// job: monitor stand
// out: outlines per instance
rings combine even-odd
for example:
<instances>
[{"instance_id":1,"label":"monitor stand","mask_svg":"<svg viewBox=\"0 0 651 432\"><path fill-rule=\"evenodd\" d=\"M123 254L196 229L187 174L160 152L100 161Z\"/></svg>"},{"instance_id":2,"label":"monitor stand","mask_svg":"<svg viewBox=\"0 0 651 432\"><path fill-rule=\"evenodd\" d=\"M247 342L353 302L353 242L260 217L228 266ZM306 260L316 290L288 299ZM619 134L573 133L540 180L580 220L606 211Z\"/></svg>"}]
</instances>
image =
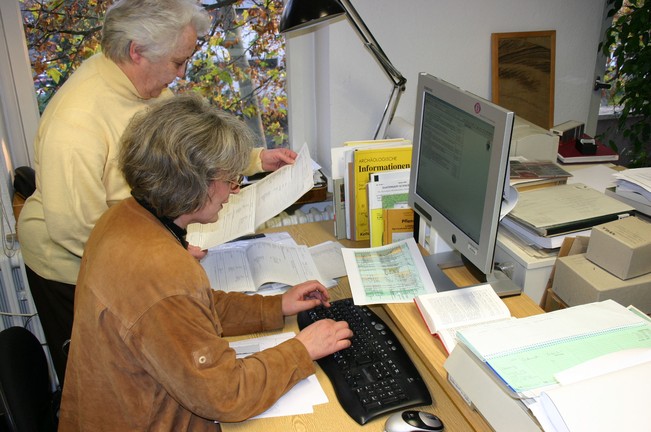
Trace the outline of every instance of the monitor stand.
<instances>
[{"instance_id":1,"label":"monitor stand","mask_svg":"<svg viewBox=\"0 0 651 432\"><path fill-rule=\"evenodd\" d=\"M504 273L500 270L494 269L492 273L485 275L468 261L463 259L462 255L455 251L447 251L425 256L423 258L436 288L438 292L446 291L460 288L445 274L443 270L456 267L465 266L480 283L489 283L500 298L514 295L518 295L522 292L522 288L518 286Z\"/></svg>"}]
</instances>

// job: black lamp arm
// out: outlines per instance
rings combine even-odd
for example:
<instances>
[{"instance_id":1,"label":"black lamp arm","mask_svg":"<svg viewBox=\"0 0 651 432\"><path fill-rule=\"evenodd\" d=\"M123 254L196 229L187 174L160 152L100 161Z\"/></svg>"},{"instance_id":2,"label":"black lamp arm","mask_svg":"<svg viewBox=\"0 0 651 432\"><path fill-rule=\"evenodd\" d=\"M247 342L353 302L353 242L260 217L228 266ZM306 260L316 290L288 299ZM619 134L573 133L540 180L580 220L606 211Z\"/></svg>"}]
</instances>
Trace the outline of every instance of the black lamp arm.
<instances>
[{"instance_id":1,"label":"black lamp arm","mask_svg":"<svg viewBox=\"0 0 651 432\"><path fill-rule=\"evenodd\" d=\"M406 83L406 79L402 75L393 65L386 55L369 29L352 4L349 0L338 0L344 9L350 22L362 38L366 47L368 48L393 82L403 90Z\"/></svg>"},{"instance_id":2,"label":"black lamp arm","mask_svg":"<svg viewBox=\"0 0 651 432\"><path fill-rule=\"evenodd\" d=\"M374 135L374 139L385 138L387 129L393 119L401 94L405 89L407 80L395 67L388 58L366 25L349 0L337 0L344 9L349 20L363 40L364 44L376 59L393 83L393 87Z\"/></svg>"}]
</instances>

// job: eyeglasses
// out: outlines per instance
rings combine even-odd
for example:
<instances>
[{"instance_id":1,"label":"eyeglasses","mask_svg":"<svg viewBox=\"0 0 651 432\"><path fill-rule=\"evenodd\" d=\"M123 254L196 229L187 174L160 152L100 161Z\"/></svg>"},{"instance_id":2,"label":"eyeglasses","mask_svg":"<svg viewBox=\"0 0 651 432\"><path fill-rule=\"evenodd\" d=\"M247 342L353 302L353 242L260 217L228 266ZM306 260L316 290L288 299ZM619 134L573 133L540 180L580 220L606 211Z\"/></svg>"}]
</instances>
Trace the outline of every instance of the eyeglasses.
<instances>
[{"instance_id":1,"label":"eyeglasses","mask_svg":"<svg viewBox=\"0 0 651 432\"><path fill-rule=\"evenodd\" d=\"M241 188L243 180L244 180L244 175L240 174L233 180L227 180L227 181L230 185L231 192L232 191L234 191L240 188Z\"/></svg>"}]
</instances>

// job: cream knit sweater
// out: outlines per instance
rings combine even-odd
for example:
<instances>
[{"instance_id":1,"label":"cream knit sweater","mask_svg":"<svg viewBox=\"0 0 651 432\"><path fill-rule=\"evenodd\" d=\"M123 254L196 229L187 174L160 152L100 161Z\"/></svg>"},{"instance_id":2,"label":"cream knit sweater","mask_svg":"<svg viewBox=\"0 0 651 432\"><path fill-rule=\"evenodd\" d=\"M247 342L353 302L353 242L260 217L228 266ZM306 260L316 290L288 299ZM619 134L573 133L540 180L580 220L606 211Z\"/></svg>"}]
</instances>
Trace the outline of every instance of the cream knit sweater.
<instances>
[{"instance_id":1,"label":"cream knit sweater","mask_svg":"<svg viewBox=\"0 0 651 432\"><path fill-rule=\"evenodd\" d=\"M130 196L130 190L122 176L117 163L119 138L133 115L160 98L172 97L172 91L166 90L156 99L145 100L140 97L132 83L116 64L100 53L85 61L53 97L43 115L35 141L36 192L25 202L18 221L18 234L25 263L43 278L71 284L76 284L83 249L91 230L101 215L112 205ZM254 149L248 173L261 171L260 149Z\"/></svg>"}]
</instances>

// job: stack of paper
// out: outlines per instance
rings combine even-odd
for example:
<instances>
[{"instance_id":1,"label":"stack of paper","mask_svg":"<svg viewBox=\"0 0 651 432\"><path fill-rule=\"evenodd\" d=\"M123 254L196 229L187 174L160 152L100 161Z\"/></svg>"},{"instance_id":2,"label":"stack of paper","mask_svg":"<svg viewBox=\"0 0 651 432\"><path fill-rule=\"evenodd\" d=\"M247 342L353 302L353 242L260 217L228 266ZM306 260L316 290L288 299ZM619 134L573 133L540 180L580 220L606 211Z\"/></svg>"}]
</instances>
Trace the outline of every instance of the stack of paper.
<instances>
[{"instance_id":1,"label":"stack of paper","mask_svg":"<svg viewBox=\"0 0 651 432\"><path fill-rule=\"evenodd\" d=\"M560 385L555 374L604 355L628 349L651 349L651 323L612 300L606 300L515 320L497 322L459 332L458 337L481 361L485 362L513 393L517 397L537 397L542 392Z\"/></svg>"},{"instance_id":2,"label":"stack of paper","mask_svg":"<svg viewBox=\"0 0 651 432\"><path fill-rule=\"evenodd\" d=\"M458 332L459 345L450 356L455 362L445 366L456 379L483 370L475 379L481 378L482 373L495 381L494 388L489 380L484 380L482 389L477 389L465 381L463 390L475 396L472 402L481 404L482 415L498 424L501 417L517 414L521 409L517 406L526 406L546 432L574 431L647 430L651 417L648 407L648 391L646 383L651 382L651 325L648 317L633 307L626 308L611 300L607 300L510 321L500 321ZM479 399L486 395L493 399L508 395L501 405L491 404ZM481 366L475 369L465 359L471 358Z\"/></svg>"},{"instance_id":3,"label":"stack of paper","mask_svg":"<svg viewBox=\"0 0 651 432\"><path fill-rule=\"evenodd\" d=\"M631 169L615 173L614 176L616 179L616 186L614 190L614 196L631 205L644 214L651 215L651 168L640 168L636 169Z\"/></svg>"},{"instance_id":4,"label":"stack of paper","mask_svg":"<svg viewBox=\"0 0 651 432\"><path fill-rule=\"evenodd\" d=\"M327 403L328 399L315 375L311 376L298 383L289 391L285 394L271 407L263 413L251 419L255 419L313 413L313 406L320 404ZM294 337L295 333L289 332L276 335L272 335L232 342L228 345L235 350L237 358L244 358L280 344Z\"/></svg>"}]
</instances>

